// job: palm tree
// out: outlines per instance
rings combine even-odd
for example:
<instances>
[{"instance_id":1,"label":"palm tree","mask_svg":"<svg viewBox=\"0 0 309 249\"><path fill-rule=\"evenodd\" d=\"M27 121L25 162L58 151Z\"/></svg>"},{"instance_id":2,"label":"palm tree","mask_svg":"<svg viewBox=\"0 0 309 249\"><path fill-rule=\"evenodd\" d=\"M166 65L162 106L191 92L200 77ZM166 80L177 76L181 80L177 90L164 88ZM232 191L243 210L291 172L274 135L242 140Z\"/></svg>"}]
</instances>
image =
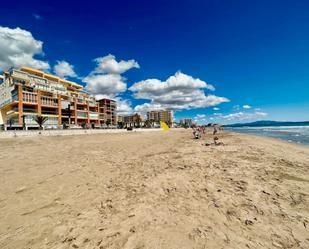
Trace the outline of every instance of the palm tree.
<instances>
[{"instance_id":1,"label":"palm tree","mask_svg":"<svg viewBox=\"0 0 309 249\"><path fill-rule=\"evenodd\" d=\"M43 125L48 119L48 117L45 117L43 116L38 115L34 117L34 121L38 124L41 130L43 129Z\"/></svg>"}]
</instances>

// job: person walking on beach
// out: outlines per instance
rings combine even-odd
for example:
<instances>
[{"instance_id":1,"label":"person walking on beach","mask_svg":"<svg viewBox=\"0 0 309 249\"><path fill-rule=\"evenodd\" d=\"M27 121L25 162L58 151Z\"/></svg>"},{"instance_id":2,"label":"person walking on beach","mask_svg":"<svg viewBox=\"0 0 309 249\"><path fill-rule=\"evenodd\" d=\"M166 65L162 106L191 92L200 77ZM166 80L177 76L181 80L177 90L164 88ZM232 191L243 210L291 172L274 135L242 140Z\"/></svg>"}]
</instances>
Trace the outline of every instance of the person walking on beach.
<instances>
[{"instance_id":1,"label":"person walking on beach","mask_svg":"<svg viewBox=\"0 0 309 249\"><path fill-rule=\"evenodd\" d=\"M215 135L218 131L216 126L214 126L213 135Z\"/></svg>"}]
</instances>

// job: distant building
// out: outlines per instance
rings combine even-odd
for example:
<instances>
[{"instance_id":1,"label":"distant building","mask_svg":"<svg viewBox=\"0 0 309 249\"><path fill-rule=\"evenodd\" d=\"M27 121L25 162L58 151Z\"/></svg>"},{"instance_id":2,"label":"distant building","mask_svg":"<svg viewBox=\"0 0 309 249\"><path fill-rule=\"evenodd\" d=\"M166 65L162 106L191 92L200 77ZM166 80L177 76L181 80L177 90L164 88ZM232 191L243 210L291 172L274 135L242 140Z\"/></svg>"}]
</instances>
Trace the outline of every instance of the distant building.
<instances>
[{"instance_id":1,"label":"distant building","mask_svg":"<svg viewBox=\"0 0 309 249\"><path fill-rule=\"evenodd\" d=\"M170 125L173 123L173 112L170 110L161 110L159 111L153 111L147 112L147 120L155 122L159 122L162 121Z\"/></svg>"},{"instance_id":2,"label":"distant building","mask_svg":"<svg viewBox=\"0 0 309 249\"><path fill-rule=\"evenodd\" d=\"M183 125L187 125L185 126L191 127L192 125L192 119L190 118L184 118L180 120L180 124Z\"/></svg>"},{"instance_id":3,"label":"distant building","mask_svg":"<svg viewBox=\"0 0 309 249\"><path fill-rule=\"evenodd\" d=\"M117 123L123 123L124 121L124 116L117 115Z\"/></svg>"},{"instance_id":4,"label":"distant building","mask_svg":"<svg viewBox=\"0 0 309 249\"><path fill-rule=\"evenodd\" d=\"M144 121L140 114L134 113L136 114L125 116L123 118L123 122L125 127L142 127L144 125Z\"/></svg>"}]
</instances>

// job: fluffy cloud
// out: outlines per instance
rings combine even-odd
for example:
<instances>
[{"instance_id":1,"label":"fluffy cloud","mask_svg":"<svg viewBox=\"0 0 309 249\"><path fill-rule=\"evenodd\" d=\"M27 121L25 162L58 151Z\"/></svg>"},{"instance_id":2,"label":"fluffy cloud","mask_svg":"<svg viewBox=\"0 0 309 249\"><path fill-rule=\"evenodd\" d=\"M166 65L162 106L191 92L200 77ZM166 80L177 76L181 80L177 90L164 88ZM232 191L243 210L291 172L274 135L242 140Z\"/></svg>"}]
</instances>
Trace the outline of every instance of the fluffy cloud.
<instances>
[{"instance_id":1,"label":"fluffy cloud","mask_svg":"<svg viewBox=\"0 0 309 249\"><path fill-rule=\"evenodd\" d=\"M5 27L0 26L0 70L6 70L12 67L29 66L37 69L46 70L50 69L50 66L48 62L40 60L34 58L35 55L44 55L42 48L43 42L35 39L30 32L19 28L12 29Z\"/></svg>"},{"instance_id":2,"label":"fluffy cloud","mask_svg":"<svg viewBox=\"0 0 309 249\"><path fill-rule=\"evenodd\" d=\"M213 110L217 111L221 109L217 107L215 107L214 106Z\"/></svg>"},{"instance_id":3,"label":"fluffy cloud","mask_svg":"<svg viewBox=\"0 0 309 249\"><path fill-rule=\"evenodd\" d=\"M54 71L56 75L63 78L68 77L77 77L77 75L74 70L74 66L63 60L59 61L57 61L57 63L54 67Z\"/></svg>"},{"instance_id":4,"label":"fluffy cloud","mask_svg":"<svg viewBox=\"0 0 309 249\"><path fill-rule=\"evenodd\" d=\"M217 105L224 102L230 101L226 98L213 95L205 95L204 89L215 90L213 86L199 79L194 78L178 71L175 75L171 76L165 81L161 81L157 79L150 79L135 83L128 89L134 92L134 97L138 99L147 99L152 101L136 107L137 110L167 109L180 110L184 109L203 108Z\"/></svg>"},{"instance_id":5,"label":"fluffy cloud","mask_svg":"<svg viewBox=\"0 0 309 249\"><path fill-rule=\"evenodd\" d=\"M131 102L128 100L117 99L117 114L120 115L129 115L133 113L133 108L131 106Z\"/></svg>"},{"instance_id":6,"label":"fluffy cloud","mask_svg":"<svg viewBox=\"0 0 309 249\"><path fill-rule=\"evenodd\" d=\"M243 105L243 108L246 109L251 109L251 106L249 105Z\"/></svg>"},{"instance_id":7,"label":"fluffy cloud","mask_svg":"<svg viewBox=\"0 0 309 249\"><path fill-rule=\"evenodd\" d=\"M114 55L108 54L110 55L108 55L104 57L99 57L94 60L97 64L97 66L94 71L96 73L100 73L117 74L121 74L133 68L140 68L139 64L134 60L130 60L126 61L122 60L118 62L116 60Z\"/></svg>"},{"instance_id":8,"label":"fluffy cloud","mask_svg":"<svg viewBox=\"0 0 309 249\"><path fill-rule=\"evenodd\" d=\"M99 57L94 60L97 64L96 68L86 77L82 79L86 84L86 90L98 98L103 95L108 98L113 98L117 97L120 93L125 92L127 88L126 80L121 74L132 68L139 68L138 63L134 60L123 61L117 62L114 56L110 54L104 57Z\"/></svg>"},{"instance_id":9,"label":"fluffy cloud","mask_svg":"<svg viewBox=\"0 0 309 249\"><path fill-rule=\"evenodd\" d=\"M86 84L86 90L95 95L104 95L110 97L108 98L112 98L115 96L119 93L123 92L126 90L127 86L122 76L117 74L100 74L96 75L90 75L84 78L83 80Z\"/></svg>"},{"instance_id":10,"label":"fluffy cloud","mask_svg":"<svg viewBox=\"0 0 309 249\"><path fill-rule=\"evenodd\" d=\"M146 103L139 105L135 106L134 111L140 113L144 114L149 111L158 111L163 109L163 106L161 104Z\"/></svg>"}]
</instances>

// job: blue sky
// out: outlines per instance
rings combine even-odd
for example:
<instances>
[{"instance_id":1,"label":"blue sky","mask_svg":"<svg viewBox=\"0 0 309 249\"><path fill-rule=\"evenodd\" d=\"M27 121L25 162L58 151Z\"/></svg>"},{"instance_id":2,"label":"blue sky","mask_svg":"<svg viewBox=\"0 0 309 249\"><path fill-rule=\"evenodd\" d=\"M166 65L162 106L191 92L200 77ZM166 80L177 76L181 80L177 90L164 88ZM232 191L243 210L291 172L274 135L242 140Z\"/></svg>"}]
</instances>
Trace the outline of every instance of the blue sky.
<instances>
[{"instance_id":1,"label":"blue sky","mask_svg":"<svg viewBox=\"0 0 309 249\"><path fill-rule=\"evenodd\" d=\"M120 101L122 113L166 107L175 109L175 118L191 117L200 122L220 122L224 123L245 122L261 119L288 120L309 120L309 14L309 1L264 0L256 1L235 0L145 1L73 1L21 1L13 1L1 2L0 25L2 29L2 39L7 39L7 34L16 42L15 51L6 48L11 42L2 42L0 57L0 65L3 69L11 64L18 65L7 58L13 55L18 58L27 52L31 60L23 58L26 63L34 59L34 65L43 66L38 61L48 62L49 69L44 68L54 74L54 66L60 63L59 69L69 79L83 84L95 94L102 95L103 93ZM21 38L18 34L23 31L28 31L32 37ZM42 41L41 47L32 41ZM114 65L113 70L105 65ZM29 38L27 45L22 42ZM190 99L195 104L187 104ZM66 71L71 68L74 73ZM209 94L214 97L208 98Z\"/></svg>"}]
</instances>

